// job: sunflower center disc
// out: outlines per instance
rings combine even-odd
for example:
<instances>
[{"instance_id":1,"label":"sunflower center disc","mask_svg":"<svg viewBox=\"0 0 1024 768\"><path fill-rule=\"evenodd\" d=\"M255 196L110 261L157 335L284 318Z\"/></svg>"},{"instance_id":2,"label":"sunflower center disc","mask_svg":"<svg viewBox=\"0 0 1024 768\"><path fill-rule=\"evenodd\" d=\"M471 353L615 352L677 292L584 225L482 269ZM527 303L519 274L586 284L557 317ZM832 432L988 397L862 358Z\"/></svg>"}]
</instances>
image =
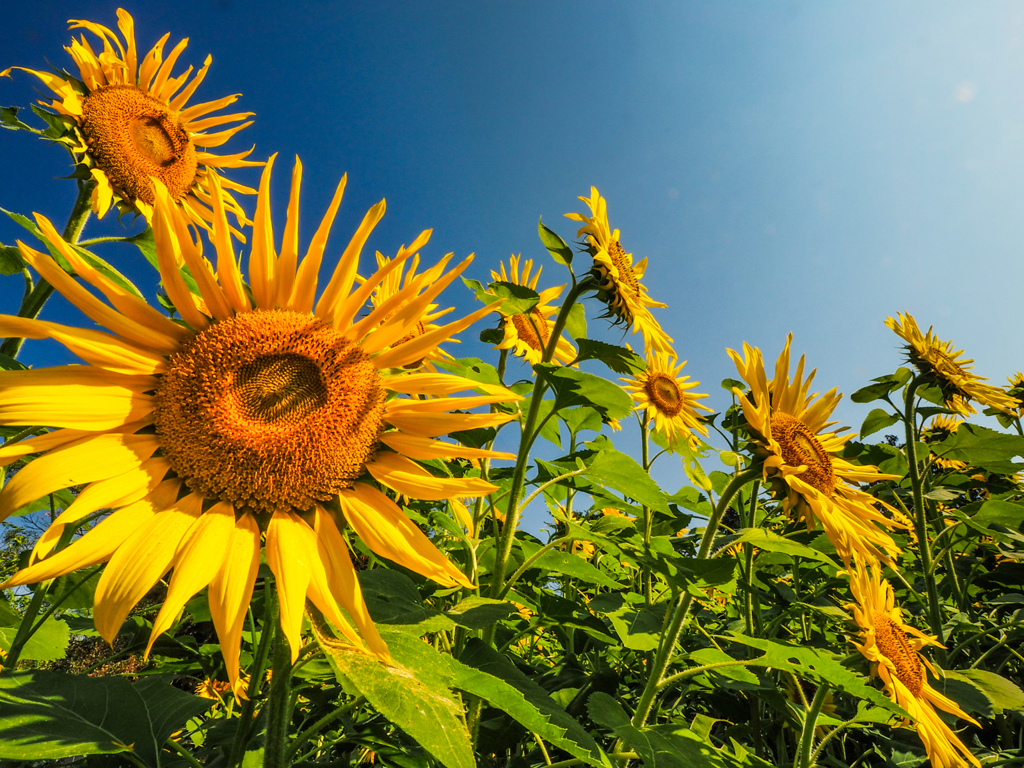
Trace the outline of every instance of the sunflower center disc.
<instances>
[{"instance_id":1,"label":"sunflower center disc","mask_svg":"<svg viewBox=\"0 0 1024 768\"><path fill-rule=\"evenodd\" d=\"M896 676L914 696L919 696L923 687L924 677L921 661L909 642L905 634L891 617L877 612L874 617L874 629L878 648L884 656L893 662Z\"/></svg>"},{"instance_id":2,"label":"sunflower center disc","mask_svg":"<svg viewBox=\"0 0 1024 768\"><path fill-rule=\"evenodd\" d=\"M835 479L831 457L808 427L798 419L788 414L777 412L771 415L770 426L772 437L779 443L783 460L790 466L806 465L807 470L799 476L805 482L826 495L831 495L835 488Z\"/></svg>"},{"instance_id":3,"label":"sunflower center disc","mask_svg":"<svg viewBox=\"0 0 1024 768\"><path fill-rule=\"evenodd\" d=\"M353 485L376 450L383 425L384 394L377 371L365 353L318 318L285 310L250 312L216 323L192 339L173 357L157 391L156 428L164 455L192 490L258 514L290 510L303 511Z\"/></svg>"},{"instance_id":4,"label":"sunflower center disc","mask_svg":"<svg viewBox=\"0 0 1024 768\"><path fill-rule=\"evenodd\" d=\"M81 129L93 161L108 177L112 185L129 197L153 204L155 200L149 177L156 177L166 186L172 199L179 200L193 187L196 178L197 160L195 148L179 116L169 110L166 105L132 85L113 85L96 89L84 98Z\"/></svg>"},{"instance_id":5,"label":"sunflower center disc","mask_svg":"<svg viewBox=\"0 0 1024 768\"><path fill-rule=\"evenodd\" d=\"M519 338L535 350L542 352L546 349L549 337L549 332L545 318L539 310L532 308L529 313L517 314L510 317Z\"/></svg>"},{"instance_id":6,"label":"sunflower center disc","mask_svg":"<svg viewBox=\"0 0 1024 768\"><path fill-rule=\"evenodd\" d=\"M671 377L662 373L655 373L649 377L644 386L649 398L661 413L670 418L677 416L683 408L682 394L675 380Z\"/></svg>"},{"instance_id":7,"label":"sunflower center disc","mask_svg":"<svg viewBox=\"0 0 1024 768\"><path fill-rule=\"evenodd\" d=\"M632 265L628 262L626 255L619 241L614 239L609 242L608 253L619 274L617 279L621 285L628 287L634 296L640 298L641 293L639 283L636 278Z\"/></svg>"}]
</instances>

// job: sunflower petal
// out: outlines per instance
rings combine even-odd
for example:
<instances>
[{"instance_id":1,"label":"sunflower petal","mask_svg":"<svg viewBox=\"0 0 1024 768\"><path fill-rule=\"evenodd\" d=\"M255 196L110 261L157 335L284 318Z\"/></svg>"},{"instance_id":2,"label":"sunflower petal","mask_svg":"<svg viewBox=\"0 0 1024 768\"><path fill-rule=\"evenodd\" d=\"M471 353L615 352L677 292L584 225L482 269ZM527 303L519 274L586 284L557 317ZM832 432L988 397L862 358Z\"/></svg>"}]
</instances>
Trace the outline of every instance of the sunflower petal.
<instances>
[{"instance_id":1,"label":"sunflower petal","mask_svg":"<svg viewBox=\"0 0 1024 768\"><path fill-rule=\"evenodd\" d=\"M456 496L483 496L495 491L498 487L480 478L443 478L432 475L414 462L398 454L387 452L378 452L374 459L366 464L366 469L375 479L396 492L412 498L430 500L441 500Z\"/></svg>"},{"instance_id":2,"label":"sunflower petal","mask_svg":"<svg viewBox=\"0 0 1024 768\"><path fill-rule=\"evenodd\" d=\"M299 516L291 512L273 514L267 530L266 545L267 562L275 576L278 595L280 600L280 626L290 646L292 663L296 662L301 645L301 627L305 600L311 576L311 556L301 527L309 528Z\"/></svg>"}]
</instances>

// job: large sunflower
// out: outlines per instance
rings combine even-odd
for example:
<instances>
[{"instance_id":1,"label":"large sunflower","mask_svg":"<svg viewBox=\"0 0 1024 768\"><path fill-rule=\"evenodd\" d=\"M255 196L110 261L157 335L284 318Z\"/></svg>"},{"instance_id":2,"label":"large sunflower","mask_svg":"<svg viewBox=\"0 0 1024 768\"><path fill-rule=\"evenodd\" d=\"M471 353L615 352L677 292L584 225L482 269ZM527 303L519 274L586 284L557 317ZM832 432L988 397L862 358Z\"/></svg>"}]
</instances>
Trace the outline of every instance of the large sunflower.
<instances>
[{"instance_id":1,"label":"large sunflower","mask_svg":"<svg viewBox=\"0 0 1024 768\"><path fill-rule=\"evenodd\" d=\"M900 550L884 528L899 524L877 512L875 499L854 485L899 477L879 473L875 466L854 466L837 455L854 435L839 436L836 431L824 431L836 423L827 420L842 397L833 389L824 395L808 394L816 371L803 378L804 358L800 359L793 377L789 379L791 334L777 362L773 380L767 380L760 350L744 343L744 355L728 350L740 374L750 387L749 394L735 389L758 454L763 458L763 477L783 499L783 510L805 519L809 530L818 521L844 561L848 563L853 555L871 561L896 557Z\"/></svg>"},{"instance_id":2,"label":"large sunflower","mask_svg":"<svg viewBox=\"0 0 1024 768\"><path fill-rule=\"evenodd\" d=\"M906 351L909 360L927 379L928 383L938 386L942 392L946 407L965 416L974 415L976 411L969 401L973 400L1012 416L1018 405L1018 400L997 387L982 383L988 380L972 373L974 359L962 359L963 350L956 350L952 341L941 341L930 329L923 335L913 316L906 312L898 313L898 320L888 316L885 324L907 342Z\"/></svg>"},{"instance_id":3,"label":"large sunflower","mask_svg":"<svg viewBox=\"0 0 1024 768\"><path fill-rule=\"evenodd\" d=\"M649 296L647 287L641 282L646 270L647 258L634 263L632 254L626 253L621 245L619 229L611 230L608 219L606 201L595 187L591 187L591 198L579 197L590 209L590 217L580 213L566 213L566 217L584 224L577 233L577 237L585 235L593 261L592 273L598 282L600 299L608 306L608 316L632 329L633 334L640 332L644 340L646 352L671 352L672 339L665 333L650 311L650 307L666 307L664 303L656 302Z\"/></svg>"},{"instance_id":4,"label":"large sunflower","mask_svg":"<svg viewBox=\"0 0 1024 768\"><path fill-rule=\"evenodd\" d=\"M969 763L980 767L981 763L960 740L938 715L937 708L977 725L957 704L933 688L929 683L925 667L937 676L936 671L919 651L926 645L940 645L937 641L904 623L901 609L895 605L893 589L889 583L881 578L878 568L860 566L851 573L851 589L856 601L851 607L856 621L861 630L861 643L854 642L855 647L871 662L875 673L882 679L887 695L910 715L934 768L955 768Z\"/></svg>"},{"instance_id":5,"label":"large sunflower","mask_svg":"<svg viewBox=\"0 0 1024 768\"><path fill-rule=\"evenodd\" d=\"M356 319L374 288L427 241L428 231L358 288L354 287L360 250L384 211L383 200L367 213L318 299L314 300L324 246L344 187L339 188L300 265L297 230L300 174L294 176L281 251L275 251L269 204L270 161L260 183L247 288L239 273L221 199L214 193L215 271L192 238L187 219L158 184L153 232L164 287L185 324L175 323L86 264L43 216L35 216L41 231L80 277L110 301L107 305L59 267L53 258L19 243L23 255L57 290L110 333L6 316L0 317L0 335L56 339L89 364L0 373L0 425L52 425L56 430L0 449L3 461L41 452L0 491L0 520L32 499L71 485L86 486L40 540L31 563L2 587L34 583L109 559L96 591L94 623L108 641L116 637L130 609L173 567L166 599L155 621L151 641L168 628L188 598L209 585L209 604L232 684L239 685L238 646L263 544L280 596L280 623L294 655L299 651L304 601L308 599L356 645L386 659L387 653L363 602L344 536L349 528L372 551L447 586L472 586L386 493L429 501L485 495L495 487L477 477L436 477L416 460L513 457L433 439L454 431L498 425L512 418L504 413L448 413L519 397L505 389L446 374L412 372L403 368L490 311L493 305L396 346L417 325L426 307L472 260L446 271L447 256L364 318ZM115 510L67 548L52 552L62 530L105 508ZM190 294L177 265L186 264L202 297ZM464 397L450 396L466 389L485 393ZM345 608L361 634L351 627L338 606Z\"/></svg>"},{"instance_id":6,"label":"large sunflower","mask_svg":"<svg viewBox=\"0 0 1024 768\"><path fill-rule=\"evenodd\" d=\"M249 125L250 121L208 134L207 129L243 121L254 113L212 114L237 101L238 93L212 102L186 105L209 70L211 56L189 83L192 67L176 78L170 75L188 40L181 40L164 59L164 47L171 33L166 34L140 62L137 57L133 17L124 10L118 9L118 28L125 41L107 27L88 21L70 20L70 29L85 29L98 37L103 50L97 52L84 34L65 48L78 66L79 76L13 67L0 72L1 77L16 69L35 75L58 97L47 105L66 118L74 133L72 152L96 183L92 197L93 209L101 218L114 202L124 211L137 210L151 221L155 196L151 177L161 180L169 195L187 213L191 221L209 230L212 214L213 194L236 216L239 228L248 223L244 212L230 191L255 194L253 189L222 178L218 187L211 182L219 169L263 164L244 160L252 151L229 155L216 155L209 152Z\"/></svg>"},{"instance_id":7,"label":"large sunflower","mask_svg":"<svg viewBox=\"0 0 1024 768\"><path fill-rule=\"evenodd\" d=\"M697 410L712 412L709 408L696 402L709 396L705 394L696 394L689 391L700 385L698 381L689 382L689 376L679 377L687 361L678 364L674 354L652 353L647 356L647 369L630 378L620 379L636 404L635 410L644 412L645 422L653 421L656 430L663 435L671 447L686 439L695 450L699 439L694 435L695 431L707 436L708 430Z\"/></svg>"},{"instance_id":8,"label":"large sunflower","mask_svg":"<svg viewBox=\"0 0 1024 768\"><path fill-rule=\"evenodd\" d=\"M549 304L559 296L564 286L547 288L539 293L539 301L529 312L502 317L501 326L504 336L496 349L511 349L515 355L523 358L532 365L542 362L544 352L549 342L558 308ZM531 276L533 261L529 259L525 260L520 271L520 256L511 255L507 272L504 263L500 263L500 273L492 269L491 274L493 281L507 282L526 287L536 291L542 270L542 266ZM576 349L561 335L556 342L552 361L567 365L576 358Z\"/></svg>"}]
</instances>

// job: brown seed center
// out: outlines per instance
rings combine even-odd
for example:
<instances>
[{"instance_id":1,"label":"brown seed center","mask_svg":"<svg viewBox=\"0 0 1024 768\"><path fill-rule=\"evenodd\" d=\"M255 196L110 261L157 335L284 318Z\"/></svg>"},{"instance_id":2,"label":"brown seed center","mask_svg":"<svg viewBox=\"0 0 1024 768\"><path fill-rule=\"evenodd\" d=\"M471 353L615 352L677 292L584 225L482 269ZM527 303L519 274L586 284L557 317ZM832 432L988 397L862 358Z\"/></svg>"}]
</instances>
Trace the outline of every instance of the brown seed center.
<instances>
[{"instance_id":1,"label":"brown seed center","mask_svg":"<svg viewBox=\"0 0 1024 768\"><path fill-rule=\"evenodd\" d=\"M671 418L677 416L681 411L683 406L682 393L677 383L670 375L659 373L650 374L644 386L650 400L662 414Z\"/></svg>"},{"instance_id":2,"label":"brown seed center","mask_svg":"<svg viewBox=\"0 0 1024 768\"><path fill-rule=\"evenodd\" d=\"M264 356L243 365L235 371L233 391L238 401L240 413L248 419L269 424L289 422L295 424L327 403L328 391L317 363L301 355L286 354Z\"/></svg>"},{"instance_id":3,"label":"brown seed center","mask_svg":"<svg viewBox=\"0 0 1024 768\"><path fill-rule=\"evenodd\" d=\"M538 309L534 308L528 313L512 315L511 320L519 338L535 350L542 352L546 349L549 338L549 330L543 314Z\"/></svg>"},{"instance_id":4,"label":"brown seed center","mask_svg":"<svg viewBox=\"0 0 1024 768\"><path fill-rule=\"evenodd\" d=\"M882 613L876 613L874 617L874 627L876 642L881 653L894 664L896 677L903 683L914 696L920 696L923 687L924 679L923 665L917 653L911 646L906 635L892 618Z\"/></svg>"},{"instance_id":5,"label":"brown seed center","mask_svg":"<svg viewBox=\"0 0 1024 768\"><path fill-rule=\"evenodd\" d=\"M131 200L138 199L153 205L154 197L150 177L158 178L167 188L173 200L180 200L195 184L197 160L195 147L179 115L169 110L167 105L131 85L113 85L99 88L84 98L81 128L92 160L107 176L113 186Z\"/></svg>"},{"instance_id":6,"label":"brown seed center","mask_svg":"<svg viewBox=\"0 0 1024 768\"><path fill-rule=\"evenodd\" d=\"M633 267L626 255L623 248L618 240L611 240L608 249L609 255L619 274L618 280L621 285L626 287L638 298L642 297L639 283L634 272Z\"/></svg>"},{"instance_id":7,"label":"brown seed center","mask_svg":"<svg viewBox=\"0 0 1024 768\"><path fill-rule=\"evenodd\" d=\"M770 417L770 428L772 437L778 442L784 461L790 466L806 465L807 470L799 477L805 482L826 495L831 495L835 489L835 477L831 457L808 427L800 420L788 414L777 412Z\"/></svg>"}]
</instances>

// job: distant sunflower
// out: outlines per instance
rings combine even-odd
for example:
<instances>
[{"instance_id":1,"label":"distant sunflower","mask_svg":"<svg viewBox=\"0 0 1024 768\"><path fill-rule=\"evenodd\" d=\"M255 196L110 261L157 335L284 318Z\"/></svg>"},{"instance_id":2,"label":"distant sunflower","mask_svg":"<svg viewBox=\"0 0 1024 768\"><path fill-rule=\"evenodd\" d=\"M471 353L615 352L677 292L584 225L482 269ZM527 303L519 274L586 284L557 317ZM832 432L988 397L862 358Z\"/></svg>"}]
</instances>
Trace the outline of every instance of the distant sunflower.
<instances>
[{"instance_id":1,"label":"distant sunflower","mask_svg":"<svg viewBox=\"0 0 1024 768\"><path fill-rule=\"evenodd\" d=\"M707 437L708 428L701 420L699 409L711 413L711 409L696 402L709 396L705 394L696 394L689 391L700 385L698 381L689 382L690 376L679 376L687 361L678 364L674 354L650 353L647 358L647 369L630 378L619 379L625 383L624 389L629 392L635 404L635 410L643 412L645 421L654 423L655 429L663 435L670 446L676 446L680 440L687 440L693 449L697 448L698 438L692 433L699 432Z\"/></svg>"},{"instance_id":2,"label":"distant sunflower","mask_svg":"<svg viewBox=\"0 0 1024 768\"><path fill-rule=\"evenodd\" d=\"M373 290L370 296L370 311L385 308L380 324L385 326L390 320L389 310L396 313L397 304L394 297L398 296L404 288L415 283L420 262L420 258L418 253L398 264L392 264L396 260L377 252L376 261L378 270L386 270L386 276ZM440 310L435 302L425 307L420 320L408 334L394 342L389 349L411 341L440 327L434 321L452 312L453 308ZM432 362L440 360L451 359L451 355L437 346L425 357L411 362L404 367L412 370L419 369L425 365L433 372ZM356 281L365 286L366 279L357 274Z\"/></svg>"},{"instance_id":3,"label":"distant sunflower","mask_svg":"<svg viewBox=\"0 0 1024 768\"><path fill-rule=\"evenodd\" d=\"M854 485L899 477L882 474L874 466L854 466L838 455L853 435L839 436L836 431L823 431L837 423L827 421L842 397L834 389L822 396L808 393L816 371L803 379L804 357L800 359L792 381L789 377L791 335L778 359L773 380L767 380L760 350L744 343L744 355L728 350L740 374L750 387L749 394L735 389L758 453L763 459L763 477L783 499L783 510L805 519L809 530L818 521L844 561L848 563L853 555L871 561L896 557L900 550L884 528L898 525L875 510L877 500Z\"/></svg>"},{"instance_id":4,"label":"distant sunflower","mask_svg":"<svg viewBox=\"0 0 1024 768\"><path fill-rule=\"evenodd\" d=\"M650 311L650 307L666 307L664 303L656 302L649 296L647 287L641 282L646 270L647 258L634 263L632 254L626 253L621 245L619 229L611 230L608 219L606 201L593 186L590 198L579 197L590 208L591 216L578 213L564 214L570 219L584 224L577 233L577 237L586 235L593 261L592 273L599 284L599 297L608 307L608 316L632 329L633 334L640 332L645 342L645 351L670 352L672 340L663 330Z\"/></svg>"},{"instance_id":5,"label":"distant sunflower","mask_svg":"<svg viewBox=\"0 0 1024 768\"><path fill-rule=\"evenodd\" d=\"M932 327L923 335L915 320L908 312L898 313L898 319L887 318L885 324L907 342L906 350L909 361L923 374L927 376L928 382L939 387L947 407L967 417L977 412L970 403L971 399L1012 416L1019 401L997 387L982 383L988 380L972 373L974 359L960 359L964 352L956 349L951 341L943 341L933 334Z\"/></svg>"},{"instance_id":6,"label":"distant sunflower","mask_svg":"<svg viewBox=\"0 0 1024 768\"><path fill-rule=\"evenodd\" d=\"M938 414L933 417L927 426L923 428L923 438L926 443L940 442L956 432L964 420L950 415ZM966 463L958 460L948 459L932 454L933 461L941 468L949 470L961 470L967 467Z\"/></svg>"},{"instance_id":7,"label":"distant sunflower","mask_svg":"<svg viewBox=\"0 0 1024 768\"><path fill-rule=\"evenodd\" d=\"M980 767L981 763L937 714L936 707L976 725L980 725L959 708L957 704L934 689L929 683L925 667L937 676L937 672L919 651L928 644L941 646L937 641L904 622L901 609L896 606L892 586L881 578L878 568L861 566L851 574L851 589L856 601L851 607L856 621L861 630L861 643L854 642L855 647L872 663L874 672L881 680L890 699L909 713L934 768L955 768L969 763Z\"/></svg>"},{"instance_id":8,"label":"distant sunflower","mask_svg":"<svg viewBox=\"0 0 1024 768\"><path fill-rule=\"evenodd\" d=\"M96 183L92 200L93 209L101 218L114 202L124 211L138 211L151 221L155 196L151 178L158 179L192 222L210 231L213 214L213 194L234 214L240 228L249 222L231 191L255 195L253 189L222 178L216 187L212 181L218 169L263 165L244 160L253 150L232 155L214 155L207 150L220 146L237 133L252 124L251 120L213 133L204 133L207 129L243 121L254 113L211 115L238 100L237 94L214 101L186 106L209 69L212 59L208 55L203 66L189 83L192 67L176 78L170 73L189 40L181 40L164 60L164 47L171 33L167 34L138 62L133 17L123 9L118 9L118 28L125 41L107 27L88 21L69 20L70 29L85 29L100 39L102 51L97 53L84 34L65 48L78 66L80 80L67 74L12 67L0 72L7 77L14 68L37 76L58 98L50 103L41 102L66 118L74 133L72 152Z\"/></svg>"},{"instance_id":9,"label":"distant sunflower","mask_svg":"<svg viewBox=\"0 0 1024 768\"><path fill-rule=\"evenodd\" d=\"M510 349L516 355L525 359L532 365L542 362L554 325L553 317L557 314L559 308L548 304L559 297L564 285L539 292L540 300L529 312L501 317L501 326L504 336L497 349ZM535 291L543 268L539 266L531 280L532 260L526 260L520 273L520 256L511 255L507 272L504 263L500 264L500 273L492 270L491 275L494 281L507 282L527 287ZM556 342L552 361L567 365L576 358L576 351L572 344L562 336Z\"/></svg>"},{"instance_id":10,"label":"distant sunflower","mask_svg":"<svg viewBox=\"0 0 1024 768\"><path fill-rule=\"evenodd\" d=\"M1017 418L1024 417L1024 373L1018 371L1013 375L1008 378L1009 386L1007 394L1015 400L1014 414Z\"/></svg>"},{"instance_id":11,"label":"distant sunflower","mask_svg":"<svg viewBox=\"0 0 1024 768\"><path fill-rule=\"evenodd\" d=\"M37 214L40 231L81 278L109 300L106 304L63 270L52 257L19 243L23 257L64 296L110 333L0 315L0 335L57 339L89 364L0 373L0 425L51 425L57 430L0 449L0 461L42 452L0 491L0 520L29 501L74 484L86 487L40 539L31 564L1 586L10 587L37 582L109 560L96 588L94 619L101 636L113 641L132 607L173 567L166 599L155 621L149 646L193 595L208 585L210 608L233 686L239 691L239 643L263 545L280 599L280 622L295 659L307 597L356 647L389 657L363 601L343 531L350 529L373 551L445 586L472 586L377 484L403 497L431 500L482 496L496 488L478 477L436 477L418 460L512 456L433 439L447 433L505 423L506 413L450 413L520 398L507 389L447 374L410 372L403 367L432 353L436 346L493 310L493 305L399 345L394 344L416 328L429 304L468 266L471 257L446 272L450 254L395 294L393 301L356 320L374 288L427 241L428 231L353 291L361 248L384 211L384 200L369 210L316 301L323 249L342 195L342 184L299 266L297 232L300 173L295 174L280 253L275 250L269 203L270 161L261 179L249 266L250 287L243 285L219 195L213 194L216 271L193 241L186 217L159 185L154 210L154 235L162 282L185 325L172 321L92 268ZM107 507L115 510L67 548L52 553L62 530ZM189 293L177 263L186 264L202 298ZM359 629L358 635L339 609L340 602ZM450 397L470 389L483 395Z\"/></svg>"}]
</instances>

